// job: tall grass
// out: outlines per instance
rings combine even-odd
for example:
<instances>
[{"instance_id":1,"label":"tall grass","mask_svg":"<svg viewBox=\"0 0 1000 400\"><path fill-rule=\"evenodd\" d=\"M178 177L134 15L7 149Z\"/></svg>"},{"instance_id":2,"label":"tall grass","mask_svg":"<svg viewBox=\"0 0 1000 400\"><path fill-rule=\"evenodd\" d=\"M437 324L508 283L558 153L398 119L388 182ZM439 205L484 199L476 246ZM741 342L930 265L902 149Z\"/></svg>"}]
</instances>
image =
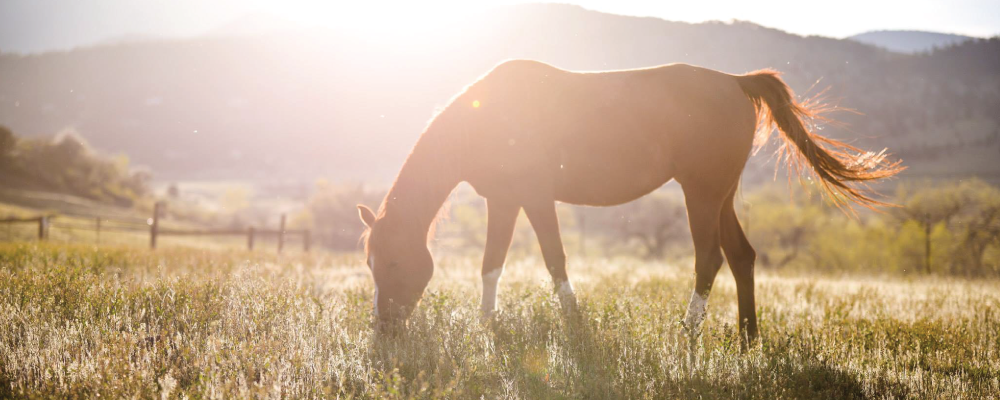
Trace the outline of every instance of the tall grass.
<instances>
[{"instance_id":1,"label":"tall grass","mask_svg":"<svg viewBox=\"0 0 1000 400\"><path fill-rule=\"evenodd\" d=\"M441 259L429 292L403 335L378 335L370 327L371 283L359 255L275 255L178 249L149 250L49 244L0 244L0 397L168 397L525 398L998 398L1000 385L1000 283L991 281L822 278L764 275L757 280L763 341L743 355L735 328L735 290L726 271L719 275L704 332L692 354L679 323L692 285L691 268L624 259L580 261L569 269L580 296L581 310L577 317L562 316L539 260L527 258L510 263L501 285L501 312L493 322L481 323L478 316L478 263L471 259Z\"/></svg>"}]
</instances>

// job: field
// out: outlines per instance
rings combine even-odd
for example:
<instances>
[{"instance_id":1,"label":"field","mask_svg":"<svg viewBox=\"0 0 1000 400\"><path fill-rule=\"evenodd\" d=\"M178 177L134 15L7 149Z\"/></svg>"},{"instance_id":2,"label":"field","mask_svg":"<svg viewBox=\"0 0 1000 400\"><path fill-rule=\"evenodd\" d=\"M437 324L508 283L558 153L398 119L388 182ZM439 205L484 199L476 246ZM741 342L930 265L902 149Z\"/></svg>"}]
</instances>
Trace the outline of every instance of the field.
<instances>
[{"instance_id":1,"label":"field","mask_svg":"<svg viewBox=\"0 0 1000 400\"><path fill-rule=\"evenodd\" d=\"M529 257L510 261L501 284L500 313L494 321L483 324L478 317L479 269L476 259L441 257L430 288L404 335L376 335L370 327L371 279L359 254L276 254L170 248L158 250L82 245L20 243L0 245L0 397L204 398L235 397L429 398L995 398L1000 394L1000 282L936 278L908 279L888 277L810 277L758 272L758 299L763 341L743 355L735 330L735 291L728 271L722 270L711 298L704 333L692 353L680 326L693 278L689 263L667 264L627 259L570 260L570 273L581 300L580 315L566 318L550 293L547 275L539 260Z\"/></svg>"}]
</instances>

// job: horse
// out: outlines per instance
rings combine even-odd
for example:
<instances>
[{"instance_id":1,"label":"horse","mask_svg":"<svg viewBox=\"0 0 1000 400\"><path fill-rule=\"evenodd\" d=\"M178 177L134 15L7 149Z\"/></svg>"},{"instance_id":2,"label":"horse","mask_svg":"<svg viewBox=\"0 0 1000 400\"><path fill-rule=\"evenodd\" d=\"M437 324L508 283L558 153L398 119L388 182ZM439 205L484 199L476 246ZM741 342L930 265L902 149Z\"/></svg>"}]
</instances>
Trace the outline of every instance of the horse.
<instances>
[{"instance_id":1,"label":"horse","mask_svg":"<svg viewBox=\"0 0 1000 400\"><path fill-rule=\"evenodd\" d=\"M487 235L482 263L482 315L487 318L495 312L497 291L518 214L522 209L536 234L544 261L561 304L568 311L576 308L576 297L568 276L555 202L589 206L612 206L638 199L674 179L682 186L695 254L695 282L683 323L689 333L697 334L705 317L707 300L725 254L737 285L739 328L745 344L758 336L754 289L755 250L747 239L733 207L739 179L753 148L763 145L776 125L784 141L779 149L790 166L808 165L831 199L841 205L881 206L866 183L895 175L903 169L899 161L889 161L885 152L865 152L843 142L818 135L810 123L827 109L817 102L797 100L775 70L761 70L739 76L687 64L671 64L648 68L597 72L572 72L530 59L502 62L458 94L427 124L377 211L358 204L359 215L365 226L364 250L375 284L373 311L377 322L405 321L417 305L433 273L434 263L428 246L439 211L455 187L464 180L487 202Z\"/></svg>"}]
</instances>

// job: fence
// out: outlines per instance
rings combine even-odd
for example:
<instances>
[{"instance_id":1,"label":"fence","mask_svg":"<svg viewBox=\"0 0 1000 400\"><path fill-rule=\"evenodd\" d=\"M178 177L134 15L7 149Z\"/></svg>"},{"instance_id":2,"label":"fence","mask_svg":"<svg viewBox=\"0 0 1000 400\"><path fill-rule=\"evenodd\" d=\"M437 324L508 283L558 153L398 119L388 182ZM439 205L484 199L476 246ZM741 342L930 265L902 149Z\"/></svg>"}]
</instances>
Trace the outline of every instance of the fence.
<instances>
[{"instance_id":1,"label":"fence","mask_svg":"<svg viewBox=\"0 0 1000 400\"><path fill-rule=\"evenodd\" d=\"M290 230L286 229L286 215L282 214L280 218L279 228L276 230L258 230L253 225L244 230L221 229L213 230L173 230L160 228L160 217L162 213L163 203L159 202L154 205L153 215L150 225L150 247L155 249L157 245L157 240L160 235L167 236L173 235L178 236L235 236L246 235L247 239L247 246L248 250L253 250L256 237L261 236L277 236L277 241L278 245L277 249L279 253L283 250L286 237L290 235L302 235L303 250L308 252L311 245L311 235L309 230Z\"/></svg>"},{"instance_id":2,"label":"fence","mask_svg":"<svg viewBox=\"0 0 1000 400\"><path fill-rule=\"evenodd\" d=\"M75 217L84 221L89 219L93 220L93 224L82 222L55 222L60 215L51 215L23 218L10 218L0 219L0 224L37 224L37 237L40 241L48 239L51 227L60 228L91 231L95 233L99 244L101 237L101 232L124 232L143 233L148 232L150 249L156 249L159 237L166 236L245 236L248 250L253 250L257 239L263 237L277 237L277 249L279 253L285 248L286 239L292 236L300 236L303 247L303 251L309 252L311 245L311 233L308 229L291 230L286 228L286 214L281 215L278 229L259 229L253 226L243 229L168 229L161 227L161 219L163 215L164 203L158 202L154 205L153 216L146 220L135 218L116 217L76 214L67 213L62 215Z\"/></svg>"},{"instance_id":3,"label":"fence","mask_svg":"<svg viewBox=\"0 0 1000 400\"><path fill-rule=\"evenodd\" d=\"M39 217L19 218L10 218L0 219L0 222L9 226L15 224L21 223L30 224L37 224L38 228L38 239L43 240L46 238L48 222L53 216L37 216Z\"/></svg>"}]
</instances>

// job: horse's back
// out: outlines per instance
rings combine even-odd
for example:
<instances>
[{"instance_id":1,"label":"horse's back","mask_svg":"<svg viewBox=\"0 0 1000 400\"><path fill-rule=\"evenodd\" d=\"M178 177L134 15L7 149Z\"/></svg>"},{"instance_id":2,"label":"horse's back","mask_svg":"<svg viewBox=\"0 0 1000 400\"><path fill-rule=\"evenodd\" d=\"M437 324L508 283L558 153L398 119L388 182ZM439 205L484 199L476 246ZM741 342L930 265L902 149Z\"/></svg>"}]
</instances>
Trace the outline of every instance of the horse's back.
<instances>
[{"instance_id":1,"label":"horse's back","mask_svg":"<svg viewBox=\"0 0 1000 400\"><path fill-rule=\"evenodd\" d=\"M661 141L672 160L674 177L683 184L685 180L700 179L704 176L724 176L734 179L739 175L749 155L757 122L756 110L743 92L733 75L705 68L682 64L674 64L652 69L656 72L655 83L648 85L648 89L636 93L635 98L655 98L658 105L658 116L654 117L661 126Z\"/></svg>"},{"instance_id":2,"label":"horse's back","mask_svg":"<svg viewBox=\"0 0 1000 400\"><path fill-rule=\"evenodd\" d=\"M642 196L674 178L682 181L692 175L711 173L722 176L738 175L749 154L756 118L753 108L731 75L682 63L652 68L601 73L573 73L567 82L572 87L563 101L575 108L574 119L555 144L560 164L557 187L567 202L600 205L623 203Z\"/></svg>"},{"instance_id":3,"label":"horse's back","mask_svg":"<svg viewBox=\"0 0 1000 400\"><path fill-rule=\"evenodd\" d=\"M507 189L513 182L526 181L532 187L551 185L558 200L574 204L605 205L620 204L642 196L677 176L689 174L689 166L718 156L737 159L748 154L755 118L753 108L731 76L715 71L683 64L675 64L643 69L603 72L570 72L537 61L514 60L498 65L484 80L483 88L476 88L478 97L495 100L500 111L491 115L491 126L476 139L483 145L480 160L488 160L484 176L499 177ZM743 136L747 149L732 151L731 147L743 147ZM485 184L469 181L479 190ZM491 105L483 101L484 112Z\"/></svg>"}]
</instances>

